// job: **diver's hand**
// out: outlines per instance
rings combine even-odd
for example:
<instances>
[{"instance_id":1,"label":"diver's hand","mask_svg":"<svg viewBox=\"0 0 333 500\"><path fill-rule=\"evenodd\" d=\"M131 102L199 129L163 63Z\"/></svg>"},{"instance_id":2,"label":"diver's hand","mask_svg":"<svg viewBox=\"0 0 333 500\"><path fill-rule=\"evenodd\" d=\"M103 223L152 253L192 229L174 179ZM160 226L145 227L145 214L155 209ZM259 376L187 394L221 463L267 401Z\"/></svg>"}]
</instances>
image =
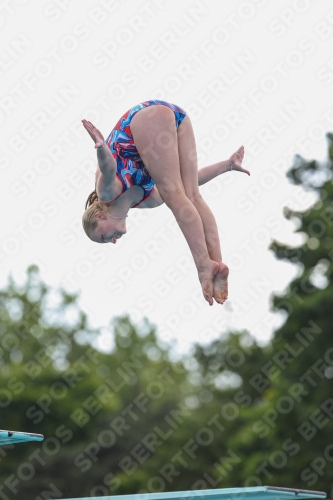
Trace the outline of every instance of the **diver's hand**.
<instances>
[{"instance_id":1,"label":"diver's hand","mask_svg":"<svg viewBox=\"0 0 333 500\"><path fill-rule=\"evenodd\" d=\"M83 118L82 123L84 127L87 131L90 136L93 140L95 144L96 149L103 146L106 143L102 134L91 122L84 119Z\"/></svg>"},{"instance_id":2,"label":"diver's hand","mask_svg":"<svg viewBox=\"0 0 333 500\"><path fill-rule=\"evenodd\" d=\"M239 171L248 174L250 177L250 172L242 167L242 163L244 156L244 146L241 146L229 159L229 160L232 164L232 170Z\"/></svg>"}]
</instances>

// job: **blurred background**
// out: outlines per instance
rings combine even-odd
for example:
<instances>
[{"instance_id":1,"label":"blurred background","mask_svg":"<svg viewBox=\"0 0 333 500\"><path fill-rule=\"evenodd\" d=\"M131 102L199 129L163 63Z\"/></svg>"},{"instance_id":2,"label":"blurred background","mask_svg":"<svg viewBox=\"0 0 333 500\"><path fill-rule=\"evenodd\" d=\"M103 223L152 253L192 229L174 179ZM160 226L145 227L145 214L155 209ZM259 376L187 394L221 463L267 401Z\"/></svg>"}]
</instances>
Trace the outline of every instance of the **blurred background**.
<instances>
[{"instance_id":1,"label":"blurred background","mask_svg":"<svg viewBox=\"0 0 333 500\"><path fill-rule=\"evenodd\" d=\"M0 447L0 498L48 499L193 489L272 485L326 491L330 497L333 484L333 362L332 323L333 191L333 113L331 93L333 78L333 11L329 1L236 1L232 5L215 1L82 1L79 6L67 0L39 1L11 0L1 5L0 22L2 36L0 118L2 141L0 153L2 215L1 219L0 428L45 434L44 442ZM134 104L155 98L177 103L190 114L197 141L199 168L229 157L243 143L245 147L245 167L251 171L251 178L232 171L203 186L201 191L216 215L225 261L230 267L230 293L226 306L209 308L204 301L187 245L167 208L130 211L127 234L116 246L92 244L80 226L86 197L93 190L96 156L91 142L79 120L87 117L107 136L119 117Z\"/></svg>"}]
</instances>

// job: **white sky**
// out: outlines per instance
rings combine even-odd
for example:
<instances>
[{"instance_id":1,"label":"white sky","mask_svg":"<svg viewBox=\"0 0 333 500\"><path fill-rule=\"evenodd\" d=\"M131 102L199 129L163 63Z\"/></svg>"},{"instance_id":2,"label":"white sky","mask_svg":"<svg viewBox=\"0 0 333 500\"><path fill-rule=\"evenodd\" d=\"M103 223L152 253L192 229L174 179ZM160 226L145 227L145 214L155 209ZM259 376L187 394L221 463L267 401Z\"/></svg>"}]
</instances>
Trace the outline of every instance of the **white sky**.
<instances>
[{"instance_id":1,"label":"white sky","mask_svg":"<svg viewBox=\"0 0 333 500\"><path fill-rule=\"evenodd\" d=\"M0 151L1 193L1 285L5 284L9 272L20 282L29 263L39 264L42 278L50 285L80 292L80 305L89 315L92 325L104 327L99 346L107 348L113 338L107 328L110 318L129 312L136 323L145 316L157 326L161 340L177 342L177 349L184 350L194 341L205 342L230 329L247 329L264 342L281 319L268 311L271 292L282 291L297 271L291 266L275 260L268 248L272 239L297 244L302 239L293 235L294 225L283 218L283 206L301 209L309 205L314 198L288 182L284 176L296 152L307 158L326 159L326 132L333 129L332 85L333 79L333 9L329 0L258 1L182 0L79 1L59 0L8 0L0 5L0 26L3 47L0 56L1 95L0 102L1 146ZM227 158L243 143L245 147L245 167L251 171L251 177L237 173L225 174L202 188L203 195L215 214L220 233L224 261L230 266L230 290L227 305L209 307L204 300L188 247L169 210L164 206L151 210L130 210L127 235L115 245L96 245L83 234L81 219L85 201L93 188L96 157L92 141L81 126L81 118L88 118L107 136L121 115L131 107L147 99L163 99L183 107L190 115L194 128L201 167Z\"/></svg>"}]
</instances>

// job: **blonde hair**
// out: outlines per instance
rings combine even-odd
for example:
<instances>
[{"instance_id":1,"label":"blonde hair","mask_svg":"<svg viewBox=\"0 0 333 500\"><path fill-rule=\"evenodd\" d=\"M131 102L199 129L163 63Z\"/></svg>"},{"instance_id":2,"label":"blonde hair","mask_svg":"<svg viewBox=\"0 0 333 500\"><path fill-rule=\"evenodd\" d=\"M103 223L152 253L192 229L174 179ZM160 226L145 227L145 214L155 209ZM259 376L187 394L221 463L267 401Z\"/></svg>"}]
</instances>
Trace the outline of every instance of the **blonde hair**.
<instances>
[{"instance_id":1,"label":"blonde hair","mask_svg":"<svg viewBox=\"0 0 333 500\"><path fill-rule=\"evenodd\" d=\"M98 221L95 218L95 214L102 212L107 212L107 206L105 202L99 201L90 201L93 200L98 200L97 196L93 196L95 192L92 192L87 201L85 207L87 208L83 214L82 219L83 228L87 236L91 239L90 233L97 228Z\"/></svg>"},{"instance_id":2,"label":"blonde hair","mask_svg":"<svg viewBox=\"0 0 333 500\"><path fill-rule=\"evenodd\" d=\"M98 201L98 196L96 190L95 190L91 192L86 201L85 205L85 209L87 209L93 202Z\"/></svg>"}]
</instances>

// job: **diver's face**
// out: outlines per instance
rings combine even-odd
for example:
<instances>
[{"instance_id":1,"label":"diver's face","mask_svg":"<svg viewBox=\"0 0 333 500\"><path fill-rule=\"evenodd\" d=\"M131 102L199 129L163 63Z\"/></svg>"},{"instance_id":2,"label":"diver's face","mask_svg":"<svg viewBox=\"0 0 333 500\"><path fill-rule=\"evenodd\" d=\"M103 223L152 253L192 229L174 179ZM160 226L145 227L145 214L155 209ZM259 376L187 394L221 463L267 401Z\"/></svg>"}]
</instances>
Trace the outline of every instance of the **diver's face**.
<instances>
[{"instance_id":1,"label":"diver's face","mask_svg":"<svg viewBox=\"0 0 333 500\"><path fill-rule=\"evenodd\" d=\"M95 242L102 243L116 243L118 239L122 237L126 232L126 219L114 220L116 219L110 219L107 215L104 217L96 217L98 221L97 228L92 232L91 237Z\"/></svg>"}]
</instances>

